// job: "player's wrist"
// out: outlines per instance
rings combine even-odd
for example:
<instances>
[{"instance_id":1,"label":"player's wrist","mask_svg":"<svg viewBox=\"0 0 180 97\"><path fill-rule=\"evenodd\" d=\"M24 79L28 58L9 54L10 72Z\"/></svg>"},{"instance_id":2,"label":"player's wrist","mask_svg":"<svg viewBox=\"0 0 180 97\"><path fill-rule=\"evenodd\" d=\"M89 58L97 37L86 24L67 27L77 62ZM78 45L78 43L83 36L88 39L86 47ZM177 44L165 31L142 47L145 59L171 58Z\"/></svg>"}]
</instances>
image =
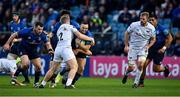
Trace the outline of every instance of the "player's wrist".
<instances>
[{"instance_id":1,"label":"player's wrist","mask_svg":"<svg viewBox=\"0 0 180 97\"><path fill-rule=\"evenodd\" d=\"M165 50L168 48L165 46L164 45L162 49Z\"/></svg>"}]
</instances>

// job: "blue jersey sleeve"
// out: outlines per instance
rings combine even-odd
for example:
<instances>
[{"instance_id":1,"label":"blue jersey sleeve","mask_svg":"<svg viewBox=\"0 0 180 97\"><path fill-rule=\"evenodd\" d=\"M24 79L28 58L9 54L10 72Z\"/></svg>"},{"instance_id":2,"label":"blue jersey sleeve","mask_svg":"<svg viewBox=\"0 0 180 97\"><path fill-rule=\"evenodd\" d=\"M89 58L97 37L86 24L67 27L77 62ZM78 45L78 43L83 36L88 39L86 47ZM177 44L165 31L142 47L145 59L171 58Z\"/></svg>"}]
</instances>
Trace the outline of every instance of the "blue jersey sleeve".
<instances>
[{"instance_id":1,"label":"blue jersey sleeve","mask_svg":"<svg viewBox=\"0 0 180 97\"><path fill-rule=\"evenodd\" d=\"M86 33L86 35L93 38L94 36L93 35L91 31L90 33L89 29Z\"/></svg>"},{"instance_id":2,"label":"blue jersey sleeve","mask_svg":"<svg viewBox=\"0 0 180 97\"><path fill-rule=\"evenodd\" d=\"M78 30L80 30L80 26L79 23L73 20L71 20L70 23L72 25Z\"/></svg>"},{"instance_id":3,"label":"blue jersey sleeve","mask_svg":"<svg viewBox=\"0 0 180 97\"><path fill-rule=\"evenodd\" d=\"M59 23L61 22L57 22L54 27L53 31L52 32L55 36L57 32L57 31L59 28L61 24Z\"/></svg>"},{"instance_id":4,"label":"blue jersey sleeve","mask_svg":"<svg viewBox=\"0 0 180 97\"><path fill-rule=\"evenodd\" d=\"M29 34L32 29L33 28L27 28L20 30L18 33L18 37L21 38L29 35Z\"/></svg>"},{"instance_id":5,"label":"blue jersey sleeve","mask_svg":"<svg viewBox=\"0 0 180 97\"><path fill-rule=\"evenodd\" d=\"M43 32L42 35L42 39L44 43L48 42L49 39L47 35Z\"/></svg>"},{"instance_id":6,"label":"blue jersey sleeve","mask_svg":"<svg viewBox=\"0 0 180 97\"><path fill-rule=\"evenodd\" d=\"M163 27L162 26L163 33L166 37L169 33L169 30L167 28Z\"/></svg>"}]
</instances>

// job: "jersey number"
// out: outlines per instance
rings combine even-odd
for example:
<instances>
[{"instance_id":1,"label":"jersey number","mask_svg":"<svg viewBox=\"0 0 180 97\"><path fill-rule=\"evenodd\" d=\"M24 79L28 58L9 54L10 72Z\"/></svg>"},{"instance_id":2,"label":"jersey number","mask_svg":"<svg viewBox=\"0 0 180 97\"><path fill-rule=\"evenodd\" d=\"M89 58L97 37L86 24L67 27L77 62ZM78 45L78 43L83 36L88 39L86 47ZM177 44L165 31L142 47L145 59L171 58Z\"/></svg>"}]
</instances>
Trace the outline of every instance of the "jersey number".
<instances>
[{"instance_id":1,"label":"jersey number","mask_svg":"<svg viewBox=\"0 0 180 97\"><path fill-rule=\"evenodd\" d=\"M62 37L63 35L62 31L59 35L59 39L62 40L64 39Z\"/></svg>"}]
</instances>

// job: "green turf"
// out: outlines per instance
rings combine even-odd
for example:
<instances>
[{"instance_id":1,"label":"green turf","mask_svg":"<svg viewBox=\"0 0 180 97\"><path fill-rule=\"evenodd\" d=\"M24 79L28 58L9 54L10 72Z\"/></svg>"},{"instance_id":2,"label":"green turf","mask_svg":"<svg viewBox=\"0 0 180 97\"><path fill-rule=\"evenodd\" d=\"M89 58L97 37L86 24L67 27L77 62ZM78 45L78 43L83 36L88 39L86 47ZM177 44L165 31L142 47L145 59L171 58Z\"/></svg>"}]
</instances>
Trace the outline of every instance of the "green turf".
<instances>
[{"instance_id":1,"label":"green turf","mask_svg":"<svg viewBox=\"0 0 180 97\"><path fill-rule=\"evenodd\" d=\"M132 79L129 79L126 85L122 84L121 83L121 79L113 78L115 79L105 78L81 78L77 84L76 85L76 89L64 89L62 85L60 84L59 83L58 87L53 89L48 87L48 84L45 89L38 89L31 87L34 85L30 84L30 85L25 87L13 86L9 84L9 82L10 78L7 76L0 76L0 96L15 96L19 95L24 96L37 96L41 95L46 96L59 96L57 95L64 96L110 96L132 96L130 95L136 96L140 96L138 95L145 96L180 96L180 80L166 79L156 79L146 80L146 86L143 88L139 88L135 89L131 88L132 82L133 82ZM30 81L33 82L33 80Z\"/></svg>"}]
</instances>

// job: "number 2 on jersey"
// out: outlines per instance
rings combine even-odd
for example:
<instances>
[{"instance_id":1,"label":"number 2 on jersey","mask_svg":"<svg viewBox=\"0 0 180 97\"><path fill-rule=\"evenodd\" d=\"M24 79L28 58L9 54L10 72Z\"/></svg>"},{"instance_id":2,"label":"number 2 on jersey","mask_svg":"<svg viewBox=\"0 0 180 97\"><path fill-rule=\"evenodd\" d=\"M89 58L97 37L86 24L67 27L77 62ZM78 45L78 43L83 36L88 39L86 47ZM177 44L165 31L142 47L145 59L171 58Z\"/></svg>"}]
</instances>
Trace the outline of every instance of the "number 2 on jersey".
<instances>
[{"instance_id":1,"label":"number 2 on jersey","mask_svg":"<svg viewBox=\"0 0 180 97\"><path fill-rule=\"evenodd\" d=\"M62 40L64 39L62 37L63 35L62 31L59 35L59 39Z\"/></svg>"}]
</instances>

